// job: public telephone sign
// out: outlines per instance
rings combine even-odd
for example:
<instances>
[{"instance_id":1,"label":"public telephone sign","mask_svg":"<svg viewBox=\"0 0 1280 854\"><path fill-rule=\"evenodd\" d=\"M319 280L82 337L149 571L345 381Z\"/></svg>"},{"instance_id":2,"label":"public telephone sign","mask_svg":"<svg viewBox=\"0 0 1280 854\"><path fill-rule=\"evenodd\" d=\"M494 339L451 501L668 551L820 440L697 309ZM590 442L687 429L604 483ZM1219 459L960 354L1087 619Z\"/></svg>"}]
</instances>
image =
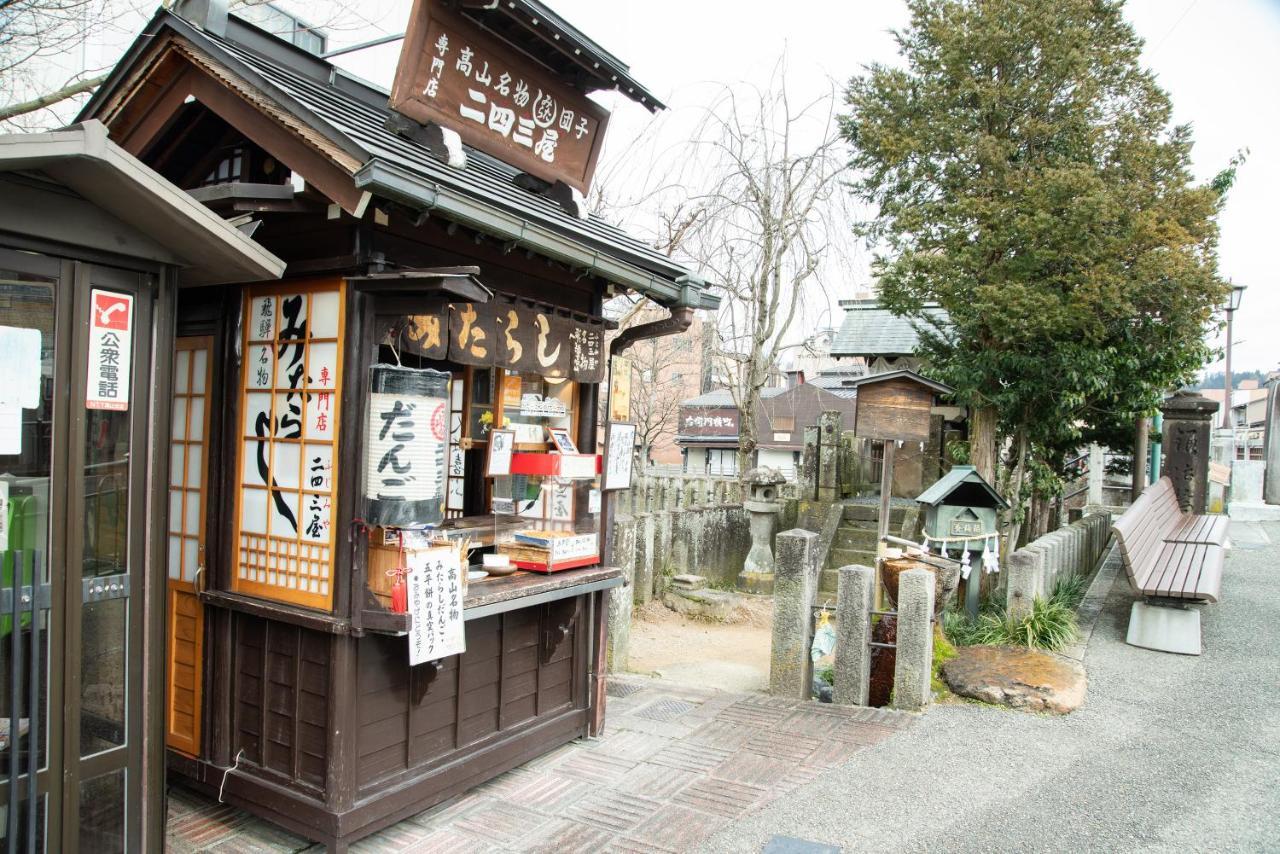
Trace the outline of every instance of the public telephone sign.
<instances>
[{"instance_id":1,"label":"public telephone sign","mask_svg":"<svg viewBox=\"0 0 1280 854\"><path fill-rule=\"evenodd\" d=\"M95 289L91 291L91 320L88 344L88 361L86 389L86 408L91 409L123 411L128 409L130 386L134 296Z\"/></svg>"}]
</instances>

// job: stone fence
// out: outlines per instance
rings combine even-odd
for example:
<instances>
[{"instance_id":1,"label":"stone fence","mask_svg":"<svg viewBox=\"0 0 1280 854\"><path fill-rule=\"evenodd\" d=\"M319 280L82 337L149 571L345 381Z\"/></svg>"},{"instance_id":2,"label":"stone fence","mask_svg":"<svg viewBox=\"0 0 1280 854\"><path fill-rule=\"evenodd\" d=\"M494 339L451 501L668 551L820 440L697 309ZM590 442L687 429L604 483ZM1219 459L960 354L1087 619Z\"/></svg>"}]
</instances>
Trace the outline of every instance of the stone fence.
<instances>
[{"instance_id":1,"label":"stone fence","mask_svg":"<svg viewBox=\"0 0 1280 854\"><path fill-rule=\"evenodd\" d=\"M671 576L688 573L703 576L713 587L730 588L735 586L751 544L747 514L740 503L686 506L681 509L619 514L614 520L611 534L609 563L623 570L624 586L614 591L610 598L608 655L610 670L625 670L633 605L641 605L661 596Z\"/></svg>"},{"instance_id":2,"label":"stone fence","mask_svg":"<svg viewBox=\"0 0 1280 854\"><path fill-rule=\"evenodd\" d=\"M797 528L777 535L774 595L774 615L769 685L772 694L797 699L809 699L812 693L813 673L810 650L813 640L813 615L821 566L817 558L819 534ZM931 700L931 689L935 576L930 570L918 569L903 573L899 578L892 703L896 709L921 710ZM835 622L836 635L834 700L839 704L866 705L871 668L874 572L869 566L840 567Z\"/></svg>"},{"instance_id":3,"label":"stone fence","mask_svg":"<svg viewBox=\"0 0 1280 854\"><path fill-rule=\"evenodd\" d=\"M1041 537L1013 553L1005 562L1002 581L1006 594L1006 609L1011 616L1023 616L1028 613L1035 598L1048 598L1058 582L1074 575L1086 575L1092 571L1105 551L1110 540L1111 514L1104 510L1096 510L1078 521Z\"/></svg>"},{"instance_id":4,"label":"stone fence","mask_svg":"<svg viewBox=\"0 0 1280 854\"><path fill-rule=\"evenodd\" d=\"M662 473L653 470L637 475L631 489L617 492L614 501L618 514L630 514L742 503L741 480L736 476L718 476ZM779 488L779 498L794 499L799 496L802 487L797 483L784 483Z\"/></svg>"}]
</instances>

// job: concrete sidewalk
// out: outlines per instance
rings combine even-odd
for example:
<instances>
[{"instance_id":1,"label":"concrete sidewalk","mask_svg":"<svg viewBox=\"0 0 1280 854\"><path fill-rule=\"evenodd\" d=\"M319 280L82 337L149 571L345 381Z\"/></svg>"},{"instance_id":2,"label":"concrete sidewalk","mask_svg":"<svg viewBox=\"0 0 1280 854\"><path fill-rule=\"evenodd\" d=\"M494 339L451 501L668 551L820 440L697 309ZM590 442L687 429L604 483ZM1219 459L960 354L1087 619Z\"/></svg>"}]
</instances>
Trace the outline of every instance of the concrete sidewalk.
<instances>
[{"instance_id":1,"label":"concrete sidewalk","mask_svg":"<svg viewBox=\"0 0 1280 854\"><path fill-rule=\"evenodd\" d=\"M737 821L702 845L704 851L759 851L776 834L842 846L845 851L1280 851L1280 524L1232 524L1233 550L1227 561L1222 603L1203 608L1204 655L1185 657L1133 648L1123 642L1132 596L1122 574L1113 586L1084 655L1090 682L1085 708L1065 718L1040 717L971 704L934 707L907 731Z\"/></svg>"}]
</instances>

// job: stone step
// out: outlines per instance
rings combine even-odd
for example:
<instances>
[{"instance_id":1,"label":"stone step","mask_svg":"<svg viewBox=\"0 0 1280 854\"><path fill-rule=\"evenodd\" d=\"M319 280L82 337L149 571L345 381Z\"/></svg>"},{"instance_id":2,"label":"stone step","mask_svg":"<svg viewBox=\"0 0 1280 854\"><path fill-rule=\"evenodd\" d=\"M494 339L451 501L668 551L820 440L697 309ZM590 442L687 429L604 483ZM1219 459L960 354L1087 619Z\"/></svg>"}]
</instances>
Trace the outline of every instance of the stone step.
<instances>
[{"instance_id":1,"label":"stone step","mask_svg":"<svg viewBox=\"0 0 1280 854\"><path fill-rule=\"evenodd\" d=\"M868 504L850 504L844 506L843 521L848 522L877 522L879 515L879 506ZM890 517L891 523L900 526L907 508L900 506L893 506L890 510Z\"/></svg>"},{"instance_id":2,"label":"stone step","mask_svg":"<svg viewBox=\"0 0 1280 854\"><path fill-rule=\"evenodd\" d=\"M833 548L828 554L827 567L834 569L843 566L855 564L874 566L876 554L874 547L867 549L857 549Z\"/></svg>"},{"instance_id":3,"label":"stone step","mask_svg":"<svg viewBox=\"0 0 1280 854\"><path fill-rule=\"evenodd\" d=\"M825 594L835 594L838 588L838 581L839 575L838 566L832 566L821 570L819 581L819 592ZM854 564L874 567L874 554L871 554L839 565L840 566Z\"/></svg>"},{"instance_id":4,"label":"stone step","mask_svg":"<svg viewBox=\"0 0 1280 854\"><path fill-rule=\"evenodd\" d=\"M832 548L862 550L870 550L874 551L878 540L878 531L876 527L861 527L842 525L837 529Z\"/></svg>"}]
</instances>

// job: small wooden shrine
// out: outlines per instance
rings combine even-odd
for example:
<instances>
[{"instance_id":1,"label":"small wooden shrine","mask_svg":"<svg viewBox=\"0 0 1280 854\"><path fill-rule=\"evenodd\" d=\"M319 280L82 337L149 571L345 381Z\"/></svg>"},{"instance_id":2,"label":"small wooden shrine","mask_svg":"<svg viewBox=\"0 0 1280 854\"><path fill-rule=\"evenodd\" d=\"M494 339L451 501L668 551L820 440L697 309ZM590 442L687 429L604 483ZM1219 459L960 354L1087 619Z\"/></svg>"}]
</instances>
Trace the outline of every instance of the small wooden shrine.
<instances>
[{"instance_id":1,"label":"small wooden shrine","mask_svg":"<svg viewBox=\"0 0 1280 854\"><path fill-rule=\"evenodd\" d=\"M696 309L716 306L702 282L673 261L588 214L584 202L609 116L586 93L612 88L653 110L662 107L619 61L533 0L494 3L417 0L390 95L206 2L158 12L82 113L103 122L116 142L288 262L282 281L184 289L177 298L170 509L168 516L168 747L171 773L335 850L577 737L599 731L602 721L606 597L623 579L606 564L611 490L628 486L634 430L623 418L599 425L600 393L614 355L639 338L681 333ZM606 345L605 299L629 290L670 309L669 318L628 330ZM610 447L596 448L601 425Z\"/></svg>"}]
</instances>

